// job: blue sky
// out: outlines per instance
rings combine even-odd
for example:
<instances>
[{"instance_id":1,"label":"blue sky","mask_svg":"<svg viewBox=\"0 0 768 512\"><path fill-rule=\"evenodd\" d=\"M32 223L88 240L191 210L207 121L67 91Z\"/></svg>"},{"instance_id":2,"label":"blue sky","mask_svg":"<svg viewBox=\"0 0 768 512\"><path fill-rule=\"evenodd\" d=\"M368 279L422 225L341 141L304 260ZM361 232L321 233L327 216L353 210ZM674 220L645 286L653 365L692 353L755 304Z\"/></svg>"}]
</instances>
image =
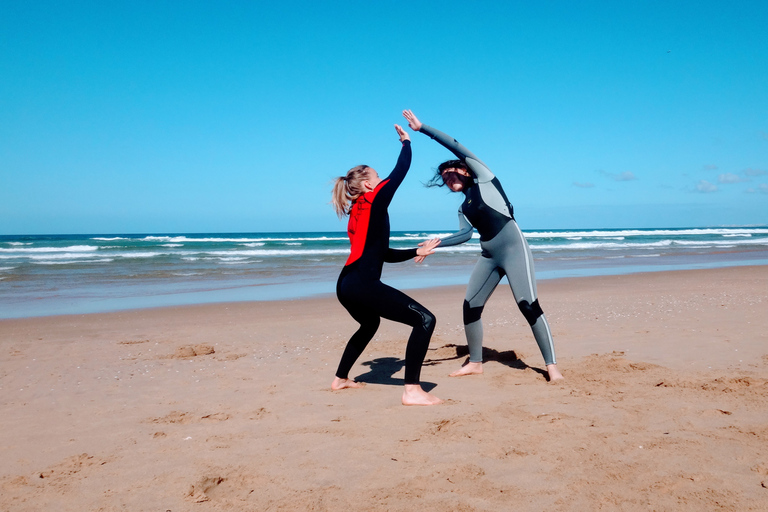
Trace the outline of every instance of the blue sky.
<instances>
[{"instance_id":1,"label":"blue sky","mask_svg":"<svg viewBox=\"0 0 768 512\"><path fill-rule=\"evenodd\" d=\"M0 234L293 231L344 230L329 205L331 179L364 162L387 175L400 149L393 123L402 123L401 110L409 107L425 122L459 139L499 176L523 229L715 226L768 223L768 1L711 2L357 2L4 1L0 3ZM390 209L393 230L454 229L460 195L422 187L437 164L451 155L428 138L413 132L414 164Z\"/></svg>"}]
</instances>

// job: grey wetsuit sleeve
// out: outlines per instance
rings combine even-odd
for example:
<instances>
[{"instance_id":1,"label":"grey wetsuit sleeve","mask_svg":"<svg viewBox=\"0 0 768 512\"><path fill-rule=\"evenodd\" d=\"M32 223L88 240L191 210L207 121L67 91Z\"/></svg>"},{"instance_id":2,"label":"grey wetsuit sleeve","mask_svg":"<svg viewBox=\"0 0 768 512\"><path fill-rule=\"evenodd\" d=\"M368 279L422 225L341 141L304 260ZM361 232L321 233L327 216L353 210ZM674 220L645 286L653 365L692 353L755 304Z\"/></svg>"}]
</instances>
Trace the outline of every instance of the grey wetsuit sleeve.
<instances>
[{"instance_id":1,"label":"grey wetsuit sleeve","mask_svg":"<svg viewBox=\"0 0 768 512\"><path fill-rule=\"evenodd\" d=\"M458 158L466 163L477 179L478 183L484 183L492 181L495 176L485 164L475 155L454 138L436 129L422 123L420 131L436 141L454 154Z\"/></svg>"},{"instance_id":2,"label":"grey wetsuit sleeve","mask_svg":"<svg viewBox=\"0 0 768 512\"><path fill-rule=\"evenodd\" d=\"M473 231L473 227L460 209L458 214L459 220L459 231L442 239L439 247L445 247L457 245L464 243L471 239Z\"/></svg>"}]
</instances>

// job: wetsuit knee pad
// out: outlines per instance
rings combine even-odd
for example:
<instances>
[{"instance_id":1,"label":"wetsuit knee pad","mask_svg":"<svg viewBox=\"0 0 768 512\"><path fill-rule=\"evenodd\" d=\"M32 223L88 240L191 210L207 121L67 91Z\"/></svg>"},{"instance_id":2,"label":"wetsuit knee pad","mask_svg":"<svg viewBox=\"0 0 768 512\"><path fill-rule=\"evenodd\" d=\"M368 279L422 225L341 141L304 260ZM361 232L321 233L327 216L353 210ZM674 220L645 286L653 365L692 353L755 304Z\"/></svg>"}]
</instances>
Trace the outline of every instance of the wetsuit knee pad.
<instances>
[{"instance_id":1,"label":"wetsuit knee pad","mask_svg":"<svg viewBox=\"0 0 768 512\"><path fill-rule=\"evenodd\" d=\"M465 300L463 304L463 322L465 326L476 321L480 320L484 306L471 307L469 302Z\"/></svg>"},{"instance_id":2,"label":"wetsuit knee pad","mask_svg":"<svg viewBox=\"0 0 768 512\"><path fill-rule=\"evenodd\" d=\"M434 330L436 323L436 318L431 312L417 304L409 304L408 308L416 312L421 316L423 329L428 332L432 332Z\"/></svg>"},{"instance_id":3,"label":"wetsuit knee pad","mask_svg":"<svg viewBox=\"0 0 768 512\"><path fill-rule=\"evenodd\" d=\"M533 326L536 322L539 317L543 315L543 312L541 308L537 299L533 303L529 303L525 300L520 301L518 304L520 310L526 319L529 325Z\"/></svg>"}]
</instances>

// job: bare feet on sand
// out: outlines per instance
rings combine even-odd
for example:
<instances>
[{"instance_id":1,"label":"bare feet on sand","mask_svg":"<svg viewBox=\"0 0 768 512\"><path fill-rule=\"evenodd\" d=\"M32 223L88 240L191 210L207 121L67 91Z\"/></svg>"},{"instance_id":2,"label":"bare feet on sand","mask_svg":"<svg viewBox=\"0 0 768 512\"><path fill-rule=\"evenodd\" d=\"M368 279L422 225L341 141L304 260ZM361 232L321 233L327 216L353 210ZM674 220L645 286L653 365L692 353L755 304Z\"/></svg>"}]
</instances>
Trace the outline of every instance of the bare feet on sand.
<instances>
[{"instance_id":1,"label":"bare feet on sand","mask_svg":"<svg viewBox=\"0 0 768 512\"><path fill-rule=\"evenodd\" d=\"M350 388L361 388L365 386L365 383L361 382L357 382L351 379L343 379L336 377L332 383L331 388L333 390L338 390Z\"/></svg>"},{"instance_id":2,"label":"bare feet on sand","mask_svg":"<svg viewBox=\"0 0 768 512\"><path fill-rule=\"evenodd\" d=\"M565 379L564 378L558 369L556 364L546 365L549 381L551 382L561 380Z\"/></svg>"},{"instance_id":3,"label":"bare feet on sand","mask_svg":"<svg viewBox=\"0 0 768 512\"><path fill-rule=\"evenodd\" d=\"M469 362L464 365L458 370L448 375L451 377L455 377L468 375L483 374L483 362Z\"/></svg>"},{"instance_id":4,"label":"bare feet on sand","mask_svg":"<svg viewBox=\"0 0 768 512\"><path fill-rule=\"evenodd\" d=\"M443 401L435 396L430 394L423 390L419 384L414 385L406 385L402 397L402 405L437 405L443 403Z\"/></svg>"}]
</instances>

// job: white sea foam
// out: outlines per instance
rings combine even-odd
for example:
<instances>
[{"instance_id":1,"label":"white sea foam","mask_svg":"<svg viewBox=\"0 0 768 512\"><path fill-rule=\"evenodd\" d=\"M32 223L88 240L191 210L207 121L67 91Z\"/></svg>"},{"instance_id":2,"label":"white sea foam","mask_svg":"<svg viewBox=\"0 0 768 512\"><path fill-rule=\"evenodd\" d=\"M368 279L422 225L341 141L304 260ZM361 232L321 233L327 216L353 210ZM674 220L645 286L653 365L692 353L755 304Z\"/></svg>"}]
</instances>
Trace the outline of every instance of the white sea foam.
<instances>
[{"instance_id":1,"label":"white sea foam","mask_svg":"<svg viewBox=\"0 0 768 512\"><path fill-rule=\"evenodd\" d=\"M33 247L5 248L0 248L0 253L45 253L68 252L90 252L99 250L99 246L81 245L73 245L75 246L59 247Z\"/></svg>"},{"instance_id":2,"label":"white sea foam","mask_svg":"<svg viewBox=\"0 0 768 512\"><path fill-rule=\"evenodd\" d=\"M296 256L319 255L326 255L349 254L349 248L342 249L263 249L223 251L210 251L203 254L210 256L250 256L254 257L273 256Z\"/></svg>"},{"instance_id":3,"label":"white sea foam","mask_svg":"<svg viewBox=\"0 0 768 512\"><path fill-rule=\"evenodd\" d=\"M566 238L579 236L592 238L599 237L611 237L620 236L625 237L634 236L649 237L672 236L730 235L759 234L768 234L768 228L693 228L691 229L662 229L640 230L631 229L611 231L607 230L599 230L565 231L561 232L543 231L534 231L525 233L526 238Z\"/></svg>"},{"instance_id":4,"label":"white sea foam","mask_svg":"<svg viewBox=\"0 0 768 512\"><path fill-rule=\"evenodd\" d=\"M52 260L63 260L67 259L78 260L90 260L99 259L98 255L94 253L79 253L70 252L66 253L33 254L25 256L31 260L37 261Z\"/></svg>"},{"instance_id":5,"label":"white sea foam","mask_svg":"<svg viewBox=\"0 0 768 512\"><path fill-rule=\"evenodd\" d=\"M768 245L768 238L755 239L754 237L748 239L736 240L732 239L724 240L673 240L667 239L650 242L625 242L621 243L613 242L591 242L575 243L553 244L543 244L531 243L531 249L534 251L549 250L606 250L629 249L643 249L676 246L691 248L722 248L738 246Z\"/></svg>"},{"instance_id":6,"label":"white sea foam","mask_svg":"<svg viewBox=\"0 0 768 512\"><path fill-rule=\"evenodd\" d=\"M80 259L73 259L51 260L42 260L36 261L33 263L40 265L60 265L79 264L106 263L115 261L111 258L99 258L97 259L92 259L88 260Z\"/></svg>"},{"instance_id":7,"label":"white sea foam","mask_svg":"<svg viewBox=\"0 0 768 512\"><path fill-rule=\"evenodd\" d=\"M150 258L158 256L167 254L168 253L154 252L149 251L143 252L137 251L128 252L118 253L113 256L118 256L122 258L128 259L133 258Z\"/></svg>"},{"instance_id":8,"label":"white sea foam","mask_svg":"<svg viewBox=\"0 0 768 512\"><path fill-rule=\"evenodd\" d=\"M722 247L752 245L768 245L768 238L754 238L750 237L749 239L743 239L739 240L731 239L724 241L712 240L714 241L688 241L682 240L678 241L674 241L674 243L684 246L689 245L701 245L705 247L713 246L714 247Z\"/></svg>"},{"instance_id":9,"label":"white sea foam","mask_svg":"<svg viewBox=\"0 0 768 512\"><path fill-rule=\"evenodd\" d=\"M554 251L561 250L603 250L624 249L637 248L635 249L665 247L671 245L673 241L667 240L662 241L643 243L638 242L634 243L598 242L589 242L566 244L553 244L539 245L531 244L531 249L535 251L540 250L550 250Z\"/></svg>"},{"instance_id":10,"label":"white sea foam","mask_svg":"<svg viewBox=\"0 0 768 512\"><path fill-rule=\"evenodd\" d=\"M141 239L143 241L162 242L185 243L226 243L230 242L241 243L266 242L282 242L305 241L336 241L347 240L347 237L329 237L325 236L311 237L269 237L247 238L220 238L216 237L204 238L190 238L186 236L148 236Z\"/></svg>"}]
</instances>

